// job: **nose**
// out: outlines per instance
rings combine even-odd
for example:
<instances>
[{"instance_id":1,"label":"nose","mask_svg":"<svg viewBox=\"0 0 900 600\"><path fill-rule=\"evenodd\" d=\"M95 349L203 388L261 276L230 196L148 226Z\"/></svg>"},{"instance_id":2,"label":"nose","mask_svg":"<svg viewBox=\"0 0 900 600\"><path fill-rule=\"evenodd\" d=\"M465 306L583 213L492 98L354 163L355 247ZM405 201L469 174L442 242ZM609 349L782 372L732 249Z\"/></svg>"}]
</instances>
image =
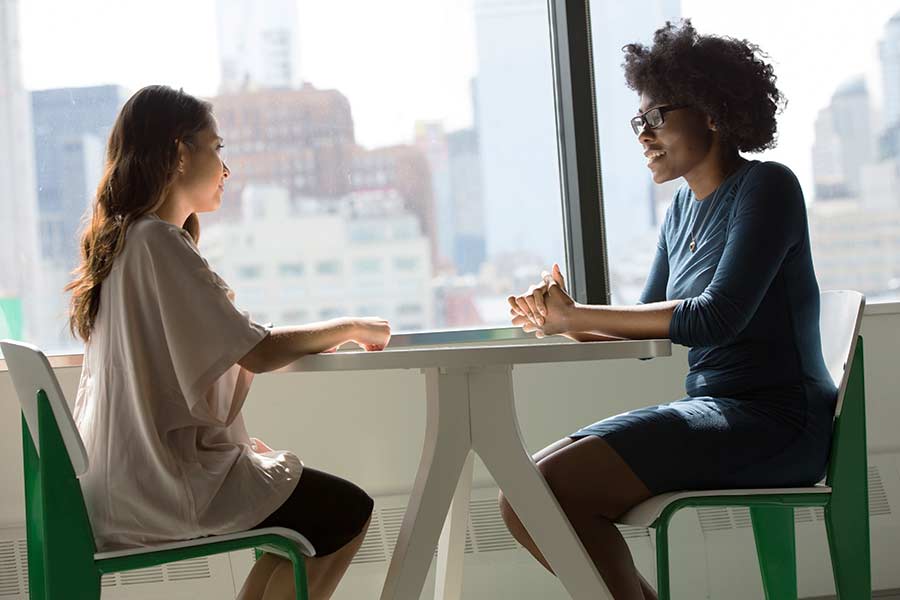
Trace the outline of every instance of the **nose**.
<instances>
[{"instance_id":1,"label":"nose","mask_svg":"<svg viewBox=\"0 0 900 600\"><path fill-rule=\"evenodd\" d=\"M223 161L223 174L226 179L230 176L231 171L229 167Z\"/></svg>"},{"instance_id":2,"label":"nose","mask_svg":"<svg viewBox=\"0 0 900 600\"><path fill-rule=\"evenodd\" d=\"M643 145L651 143L655 138L655 132L645 123L644 123L640 133L638 135L638 141Z\"/></svg>"}]
</instances>

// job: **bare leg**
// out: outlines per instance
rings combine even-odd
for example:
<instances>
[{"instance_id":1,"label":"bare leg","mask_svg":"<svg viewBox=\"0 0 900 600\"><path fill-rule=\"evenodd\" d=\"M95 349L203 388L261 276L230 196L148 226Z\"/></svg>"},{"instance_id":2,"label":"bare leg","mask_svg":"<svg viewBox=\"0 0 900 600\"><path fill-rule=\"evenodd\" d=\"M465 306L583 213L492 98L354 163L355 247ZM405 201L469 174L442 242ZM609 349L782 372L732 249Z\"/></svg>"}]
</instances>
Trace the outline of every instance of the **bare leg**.
<instances>
[{"instance_id":1,"label":"bare leg","mask_svg":"<svg viewBox=\"0 0 900 600\"><path fill-rule=\"evenodd\" d=\"M616 599L656 600L656 594L636 570L627 545L614 524L614 519L641 501L649 497L651 493L626 464L601 438L592 437L574 441L567 438L559 441L536 454L534 458L608 586ZM501 513L512 535L546 568L553 571L501 493L500 500ZM599 485L583 486L585 481L603 482Z\"/></svg>"},{"instance_id":2,"label":"bare leg","mask_svg":"<svg viewBox=\"0 0 900 600\"><path fill-rule=\"evenodd\" d=\"M328 600L333 594L337 586L363 542L370 522L370 518L359 534L342 548L326 556L306 559L306 565L310 596L311 600ZM296 596L293 573L293 567L291 561L278 557L279 563L271 574L260 600L294 600Z\"/></svg>"},{"instance_id":3,"label":"bare leg","mask_svg":"<svg viewBox=\"0 0 900 600\"><path fill-rule=\"evenodd\" d=\"M266 553L255 562L242 587L237 597L237 600L260 600L263 596L266 587L273 572L283 559L275 555Z\"/></svg>"}]
</instances>

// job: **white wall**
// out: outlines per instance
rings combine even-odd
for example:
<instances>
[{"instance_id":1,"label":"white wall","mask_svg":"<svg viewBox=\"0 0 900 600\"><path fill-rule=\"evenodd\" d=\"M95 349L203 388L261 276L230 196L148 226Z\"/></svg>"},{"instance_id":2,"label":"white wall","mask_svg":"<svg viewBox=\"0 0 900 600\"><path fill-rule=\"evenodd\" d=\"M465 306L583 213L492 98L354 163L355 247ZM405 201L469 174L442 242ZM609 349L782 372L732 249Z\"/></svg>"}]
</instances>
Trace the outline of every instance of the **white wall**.
<instances>
[{"instance_id":1,"label":"white wall","mask_svg":"<svg viewBox=\"0 0 900 600\"><path fill-rule=\"evenodd\" d=\"M382 504L397 504L411 489L424 435L424 379L416 370L339 374L277 374L258 376L244 410L249 431L273 446L293 449L311 466L333 472L359 483ZM589 422L625 410L682 397L687 351L678 347L672 357L653 360L555 364L517 367L514 371L516 397L522 431L529 449L535 451ZM870 307L863 323L866 361L867 417L870 462L881 470L891 515L872 517L874 589L900 588L895 556L900 552L900 416L900 365L896 355L900 338L900 305ZM735 527L717 533L702 532L695 512L687 511L674 522L671 541L675 597L761 598L750 530ZM501 552L472 554L467 558L466 598L494 598L502 591L523 598L566 598L561 587L516 549ZM0 371L0 453L7 458L0 468L0 528L21 528L24 520L19 409L7 373ZM811 523L798 525L801 597L833 593L823 527L813 516ZM340 598L376 598L387 565L380 563L353 566ZM640 568L652 574L650 538L631 541ZM70 368L57 372L66 394L73 395L79 370ZM476 466L475 487L489 488L494 483L481 465ZM236 561L235 572L239 575L245 567Z\"/></svg>"}]
</instances>

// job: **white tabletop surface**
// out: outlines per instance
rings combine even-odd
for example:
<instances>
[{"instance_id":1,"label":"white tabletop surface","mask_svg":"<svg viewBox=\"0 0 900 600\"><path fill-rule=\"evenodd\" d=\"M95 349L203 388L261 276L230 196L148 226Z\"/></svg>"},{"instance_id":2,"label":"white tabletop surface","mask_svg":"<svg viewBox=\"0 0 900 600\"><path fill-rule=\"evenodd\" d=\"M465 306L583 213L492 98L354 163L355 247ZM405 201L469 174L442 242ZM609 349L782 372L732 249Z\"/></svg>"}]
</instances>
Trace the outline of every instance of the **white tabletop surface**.
<instances>
[{"instance_id":1,"label":"white tabletop surface","mask_svg":"<svg viewBox=\"0 0 900 600\"><path fill-rule=\"evenodd\" d=\"M595 342L581 342L502 343L498 344L438 347L409 347L371 352L356 350L343 351L327 354L308 355L280 369L279 372L322 372L333 371L444 368L469 368L500 365L662 357L671 355L671 341L666 339L650 339Z\"/></svg>"}]
</instances>

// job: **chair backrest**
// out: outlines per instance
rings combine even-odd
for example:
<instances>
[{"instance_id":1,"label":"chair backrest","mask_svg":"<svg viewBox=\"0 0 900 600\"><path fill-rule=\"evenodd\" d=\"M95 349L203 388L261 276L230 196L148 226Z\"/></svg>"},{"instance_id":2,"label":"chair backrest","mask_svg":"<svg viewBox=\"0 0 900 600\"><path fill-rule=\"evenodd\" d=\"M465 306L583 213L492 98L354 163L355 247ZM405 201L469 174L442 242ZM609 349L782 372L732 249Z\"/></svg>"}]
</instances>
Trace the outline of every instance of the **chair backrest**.
<instances>
[{"instance_id":1,"label":"chair backrest","mask_svg":"<svg viewBox=\"0 0 900 600\"><path fill-rule=\"evenodd\" d=\"M1 340L0 346L10 374L26 421L37 451L40 452L37 395L42 389L47 397L58 428L76 476L84 474L88 467L88 457L83 443L56 377L46 356L35 346L21 342L10 340Z\"/></svg>"},{"instance_id":2,"label":"chair backrest","mask_svg":"<svg viewBox=\"0 0 900 600\"><path fill-rule=\"evenodd\" d=\"M851 366L855 352L865 305L865 297L859 292L846 290L822 292L820 298L820 330L822 350L826 366L838 391L835 415L839 416L842 410Z\"/></svg>"},{"instance_id":3,"label":"chair backrest","mask_svg":"<svg viewBox=\"0 0 900 600\"><path fill-rule=\"evenodd\" d=\"M86 472L88 464L86 452L58 382L45 355L35 346L3 339L0 344L22 408L23 467L24 475L29 588L32 598L67 598L83 584L96 589L99 598L100 581L93 559L96 546L81 487L77 476Z\"/></svg>"}]
</instances>

